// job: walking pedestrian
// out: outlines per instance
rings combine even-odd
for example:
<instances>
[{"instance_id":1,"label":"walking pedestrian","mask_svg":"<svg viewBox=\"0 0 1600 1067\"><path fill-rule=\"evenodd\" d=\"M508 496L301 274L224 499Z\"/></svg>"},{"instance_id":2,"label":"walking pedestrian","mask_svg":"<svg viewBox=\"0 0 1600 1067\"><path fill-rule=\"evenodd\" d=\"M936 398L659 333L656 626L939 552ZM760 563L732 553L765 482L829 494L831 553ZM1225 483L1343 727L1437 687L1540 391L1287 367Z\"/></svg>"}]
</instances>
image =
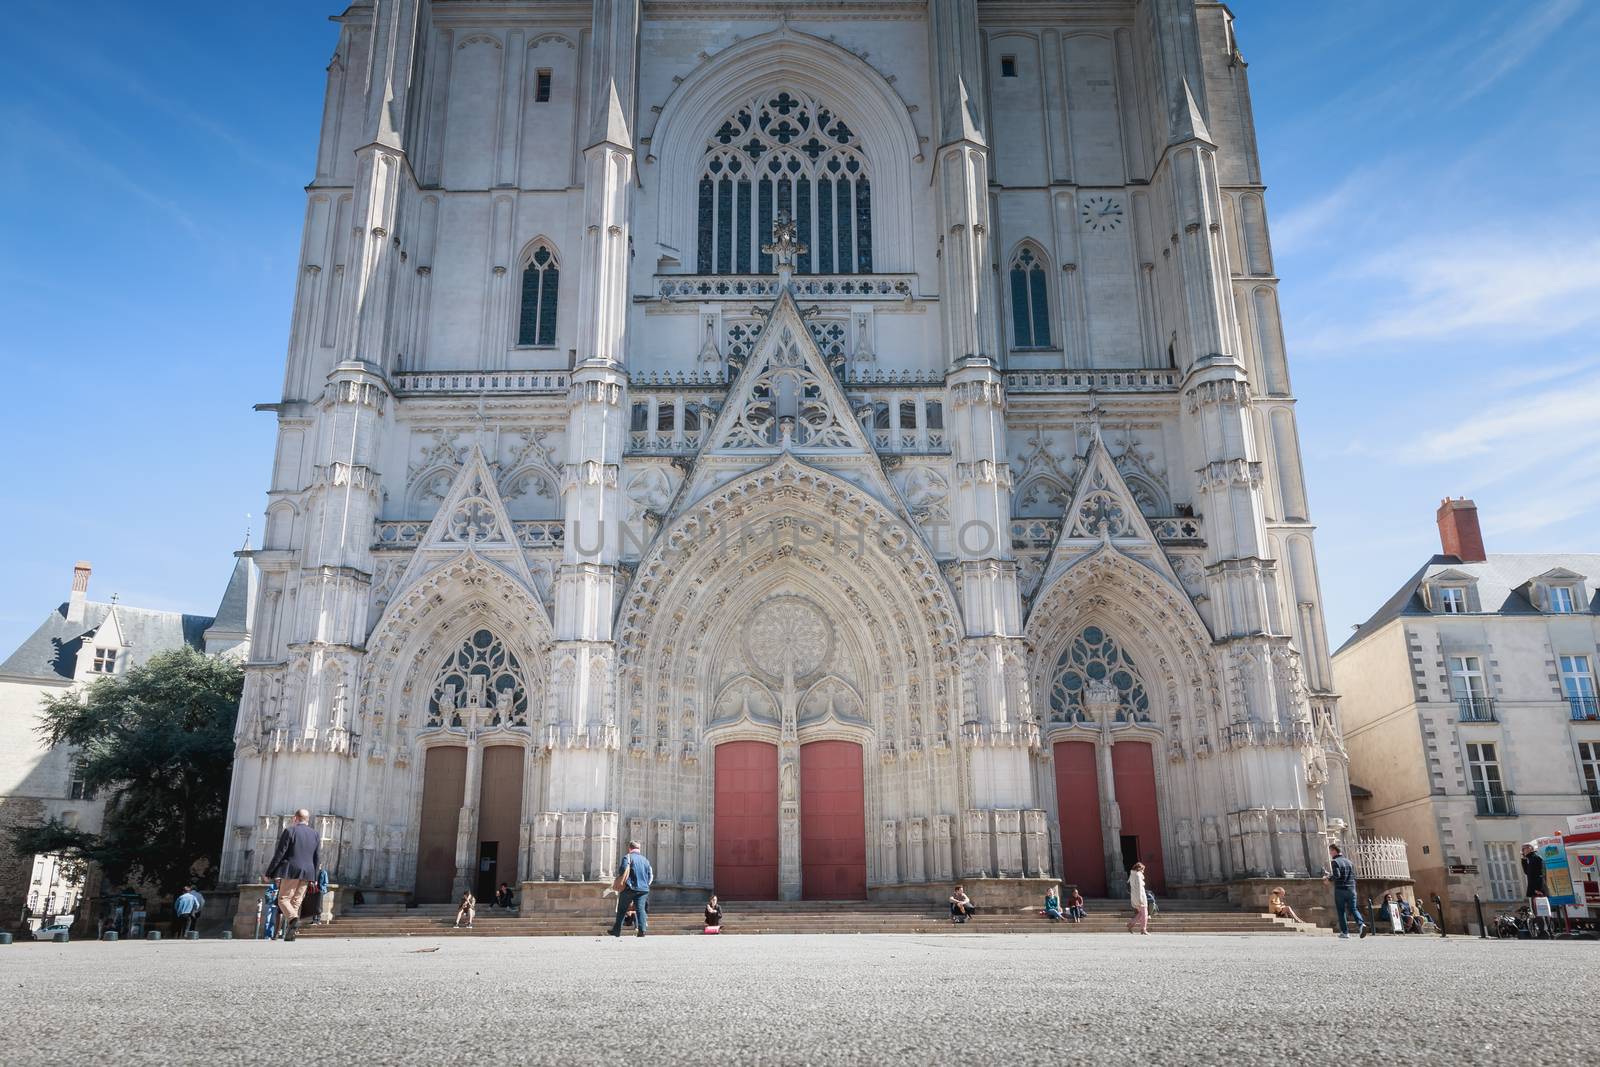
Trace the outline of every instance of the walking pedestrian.
<instances>
[{"instance_id":1,"label":"walking pedestrian","mask_svg":"<svg viewBox=\"0 0 1600 1067\"><path fill-rule=\"evenodd\" d=\"M1141 862L1136 862L1129 871L1129 889L1130 903L1135 911L1134 918L1128 923L1127 928L1130 933L1136 932L1147 935L1149 918L1149 899L1146 894L1145 881L1145 865Z\"/></svg>"},{"instance_id":2,"label":"walking pedestrian","mask_svg":"<svg viewBox=\"0 0 1600 1067\"><path fill-rule=\"evenodd\" d=\"M201 899L192 885L185 885L183 891L175 901L174 910L177 917L177 925L176 936L180 939L187 935L194 927L201 905Z\"/></svg>"},{"instance_id":3,"label":"walking pedestrian","mask_svg":"<svg viewBox=\"0 0 1600 1067\"><path fill-rule=\"evenodd\" d=\"M1547 932L1548 919L1541 917L1539 907L1538 899L1547 895L1545 863L1539 853L1537 842L1526 842L1521 847L1521 863L1526 883L1525 894L1532 918L1531 929L1536 937Z\"/></svg>"},{"instance_id":4,"label":"walking pedestrian","mask_svg":"<svg viewBox=\"0 0 1600 1067\"><path fill-rule=\"evenodd\" d=\"M320 837L309 824L309 811L301 808L295 814L291 825L283 830L279 837L273 858L266 871L266 880L278 880L278 906L283 918L283 940L290 943L296 939L301 909L309 883L316 878L320 866Z\"/></svg>"},{"instance_id":5,"label":"walking pedestrian","mask_svg":"<svg viewBox=\"0 0 1600 1067\"><path fill-rule=\"evenodd\" d=\"M620 937L623 923L630 906L636 911L637 937L646 937L648 896L653 879L653 869L636 841L628 841L628 852L619 863L612 887L618 894L618 904L614 923L609 932L612 937Z\"/></svg>"},{"instance_id":6,"label":"walking pedestrian","mask_svg":"<svg viewBox=\"0 0 1600 1067\"><path fill-rule=\"evenodd\" d=\"M1356 903L1356 874L1353 864L1343 856L1341 846L1334 844L1329 846L1331 871L1324 877L1333 886L1335 907L1338 919L1341 939L1349 939L1347 916L1353 916L1358 924L1360 938L1365 938L1371 932Z\"/></svg>"}]
</instances>

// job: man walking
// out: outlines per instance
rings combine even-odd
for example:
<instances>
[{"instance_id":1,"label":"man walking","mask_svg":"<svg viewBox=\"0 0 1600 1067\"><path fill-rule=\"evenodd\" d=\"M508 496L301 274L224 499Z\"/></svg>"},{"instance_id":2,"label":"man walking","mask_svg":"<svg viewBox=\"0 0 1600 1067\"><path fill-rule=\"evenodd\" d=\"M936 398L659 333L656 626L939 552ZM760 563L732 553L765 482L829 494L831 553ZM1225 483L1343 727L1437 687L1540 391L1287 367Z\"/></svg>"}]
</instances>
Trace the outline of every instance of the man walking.
<instances>
[{"instance_id":1,"label":"man walking","mask_svg":"<svg viewBox=\"0 0 1600 1067\"><path fill-rule=\"evenodd\" d=\"M646 937L648 895L653 879L653 869L636 841L629 841L627 854L619 864L613 888L618 892L617 910L613 926L609 932L612 937L620 937L624 919L631 906L636 910L637 937Z\"/></svg>"},{"instance_id":2,"label":"man walking","mask_svg":"<svg viewBox=\"0 0 1600 1067\"><path fill-rule=\"evenodd\" d=\"M192 885L185 885L182 894L175 900L174 909L177 919L177 927L176 936L180 939L184 938L194 927L201 905L201 898Z\"/></svg>"},{"instance_id":3,"label":"man walking","mask_svg":"<svg viewBox=\"0 0 1600 1067\"><path fill-rule=\"evenodd\" d=\"M300 808L295 814L292 824L283 830L279 838L272 861L266 872L266 879L278 881L278 906L284 922L283 941L290 942L295 940L300 917L300 910L309 882L316 878L320 863L320 839L315 830L309 826L309 811Z\"/></svg>"},{"instance_id":4,"label":"man walking","mask_svg":"<svg viewBox=\"0 0 1600 1067\"><path fill-rule=\"evenodd\" d=\"M1331 872L1324 878L1333 885L1335 904L1341 939L1349 939L1347 915L1353 916L1358 924L1361 938L1367 937L1370 931L1357 906L1357 891L1356 874L1353 864L1343 856L1341 846L1329 845Z\"/></svg>"},{"instance_id":5,"label":"man walking","mask_svg":"<svg viewBox=\"0 0 1600 1067\"><path fill-rule=\"evenodd\" d=\"M1545 862L1539 853L1537 842L1526 842L1521 847L1521 866L1525 876L1526 885L1525 896L1528 905L1533 937L1549 936L1549 919L1540 915L1537 898L1547 895Z\"/></svg>"}]
</instances>

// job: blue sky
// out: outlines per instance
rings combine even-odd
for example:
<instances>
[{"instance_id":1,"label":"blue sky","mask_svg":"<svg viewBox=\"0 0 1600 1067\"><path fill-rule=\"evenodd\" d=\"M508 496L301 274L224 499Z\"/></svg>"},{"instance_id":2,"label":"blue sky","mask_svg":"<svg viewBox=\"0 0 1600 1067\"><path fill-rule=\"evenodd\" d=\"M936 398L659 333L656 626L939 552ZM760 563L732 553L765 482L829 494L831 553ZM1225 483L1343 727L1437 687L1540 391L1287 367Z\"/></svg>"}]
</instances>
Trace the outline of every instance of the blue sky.
<instances>
[{"instance_id":1,"label":"blue sky","mask_svg":"<svg viewBox=\"0 0 1600 1067\"><path fill-rule=\"evenodd\" d=\"M1335 645L1437 547L1432 511L1445 493L1477 499L1490 551L1596 550L1600 500L1600 140L1600 66L1592 62L1600 5L1579 0L1346 0L1336 5L1233 0L1250 74L1310 490L1330 633ZM94 562L91 596L208 614L214 609L250 515L260 516L273 441L273 419L250 406L279 397L305 183L311 176L325 65L336 40L332 5L301 0L262 7L169 0L155 4L13 0L1 52L10 88L0 108L0 161L8 194L0 206L0 354L9 387L0 439L11 459L0 482L0 656L12 649L67 592L74 559Z\"/></svg>"}]
</instances>

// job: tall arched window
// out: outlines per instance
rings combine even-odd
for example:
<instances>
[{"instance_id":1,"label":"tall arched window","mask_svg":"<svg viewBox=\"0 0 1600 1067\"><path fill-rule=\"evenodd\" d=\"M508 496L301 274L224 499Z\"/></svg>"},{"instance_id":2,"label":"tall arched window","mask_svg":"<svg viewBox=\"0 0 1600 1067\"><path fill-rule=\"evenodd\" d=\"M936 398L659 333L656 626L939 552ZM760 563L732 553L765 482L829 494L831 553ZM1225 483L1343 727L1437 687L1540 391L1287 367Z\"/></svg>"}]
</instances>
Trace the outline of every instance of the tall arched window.
<instances>
[{"instance_id":1,"label":"tall arched window","mask_svg":"<svg viewBox=\"0 0 1600 1067\"><path fill-rule=\"evenodd\" d=\"M541 243L535 246L523 268L517 345L547 347L555 346L559 281L559 264L553 250L547 245Z\"/></svg>"},{"instance_id":2,"label":"tall arched window","mask_svg":"<svg viewBox=\"0 0 1600 1067\"><path fill-rule=\"evenodd\" d=\"M796 220L799 240L809 250L797 258L798 273L870 273L872 269L870 169L856 133L830 109L798 93L784 90L765 94L736 108L717 128L707 144L698 187L697 270L703 274L771 274L774 270L771 257L759 250L771 239L773 219L786 211Z\"/></svg>"},{"instance_id":3,"label":"tall arched window","mask_svg":"<svg viewBox=\"0 0 1600 1067\"><path fill-rule=\"evenodd\" d=\"M1042 255L1030 245L1022 245L1010 264L1010 284L1015 348L1051 348L1047 275Z\"/></svg>"}]
</instances>

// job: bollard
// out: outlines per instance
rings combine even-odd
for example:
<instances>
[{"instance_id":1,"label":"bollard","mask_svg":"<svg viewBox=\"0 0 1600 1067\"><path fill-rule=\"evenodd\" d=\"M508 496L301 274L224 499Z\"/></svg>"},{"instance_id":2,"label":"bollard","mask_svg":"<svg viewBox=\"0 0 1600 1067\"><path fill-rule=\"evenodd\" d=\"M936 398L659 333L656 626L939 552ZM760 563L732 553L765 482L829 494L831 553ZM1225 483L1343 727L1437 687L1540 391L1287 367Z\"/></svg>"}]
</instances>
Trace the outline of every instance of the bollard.
<instances>
[{"instance_id":1,"label":"bollard","mask_svg":"<svg viewBox=\"0 0 1600 1067\"><path fill-rule=\"evenodd\" d=\"M156 930L149 930L146 934L146 939L150 941L158 941L162 939L162 935L160 931Z\"/></svg>"},{"instance_id":2,"label":"bollard","mask_svg":"<svg viewBox=\"0 0 1600 1067\"><path fill-rule=\"evenodd\" d=\"M1444 914L1442 906L1442 902L1438 894L1435 893L1430 895L1437 914L1439 929L1439 935L1442 939L1447 936L1445 925Z\"/></svg>"},{"instance_id":3,"label":"bollard","mask_svg":"<svg viewBox=\"0 0 1600 1067\"><path fill-rule=\"evenodd\" d=\"M65 944L69 942L70 938L69 931L65 930L58 930L52 936L52 942Z\"/></svg>"},{"instance_id":4,"label":"bollard","mask_svg":"<svg viewBox=\"0 0 1600 1067\"><path fill-rule=\"evenodd\" d=\"M1473 896L1473 900L1480 932L1480 939L1488 939L1481 901L1479 895L1475 893Z\"/></svg>"},{"instance_id":5,"label":"bollard","mask_svg":"<svg viewBox=\"0 0 1600 1067\"><path fill-rule=\"evenodd\" d=\"M107 942L114 942L118 940L119 936L117 931L113 929L108 929L102 932L101 940Z\"/></svg>"},{"instance_id":6,"label":"bollard","mask_svg":"<svg viewBox=\"0 0 1600 1067\"><path fill-rule=\"evenodd\" d=\"M232 940L234 936L232 930L224 930L217 936L222 940Z\"/></svg>"},{"instance_id":7,"label":"bollard","mask_svg":"<svg viewBox=\"0 0 1600 1067\"><path fill-rule=\"evenodd\" d=\"M8 932L0 932L0 946L13 944L13 935Z\"/></svg>"},{"instance_id":8,"label":"bollard","mask_svg":"<svg viewBox=\"0 0 1600 1067\"><path fill-rule=\"evenodd\" d=\"M199 940L200 934L196 931L191 930L186 932L183 936L184 940L193 941Z\"/></svg>"}]
</instances>

